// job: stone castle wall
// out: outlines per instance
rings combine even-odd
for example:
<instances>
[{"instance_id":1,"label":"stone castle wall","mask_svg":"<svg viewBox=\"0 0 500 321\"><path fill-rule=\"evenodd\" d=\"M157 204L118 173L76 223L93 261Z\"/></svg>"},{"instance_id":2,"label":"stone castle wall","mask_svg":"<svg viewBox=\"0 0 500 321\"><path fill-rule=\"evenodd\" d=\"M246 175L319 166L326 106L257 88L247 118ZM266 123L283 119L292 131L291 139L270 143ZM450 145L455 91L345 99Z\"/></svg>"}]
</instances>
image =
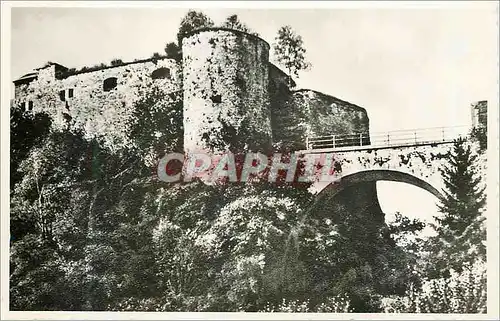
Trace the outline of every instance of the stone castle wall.
<instances>
[{"instance_id":1,"label":"stone castle wall","mask_svg":"<svg viewBox=\"0 0 500 321\"><path fill-rule=\"evenodd\" d=\"M270 147L272 139L269 96L267 90L269 79L268 66L269 46L264 40L249 34L232 30L216 28L210 28L197 31L185 37L182 42L183 66L185 149L192 150L206 150L220 152L228 150L260 150Z\"/></svg>"},{"instance_id":2,"label":"stone castle wall","mask_svg":"<svg viewBox=\"0 0 500 321\"><path fill-rule=\"evenodd\" d=\"M82 129L88 137L104 137L106 142L110 146L122 145L128 143L124 138L131 120L133 109L133 104L146 92L154 86L163 91L167 95L181 90L181 81L180 68L173 59L159 59L107 68L96 71L76 74L60 79L56 78L54 65L40 69L37 78L29 83L16 86L15 104L22 104L35 112L45 112L52 116L55 127L63 127L70 123L73 129ZM104 89L104 81L116 77L116 86L108 91ZM159 69L165 71L161 78L153 79L152 74Z\"/></svg>"},{"instance_id":3,"label":"stone castle wall","mask_svg":"<svg viewBox=\"0 0 500 321\"><path fill-rule=\"evenodd\" d=\"M369 133L369 119L366 110L358 106L328 95L315 91L306 89L294 91L290 91L286 88L281 87L272 95L273 99L271 100L277 103L272 105L273 129L273 136L275 140L279 142L293 141L293 145L285 144L286 148L295 149L305 149L306 137L313 137L360 133ZM364 144L370 143L365 140Z\"/></svg>"},{"instance_id":4,"label":"stone castle wall","mask_svg":"<svg viewBox=\"0 0 500 321\"><path fill-rule=\"evenodd\" d=\"M361 132L365 133L369 133L369 119L366 110L358 106L328 95L312 90L298 90L293 93L293 99L295 104L303 110L303 124L305 135L310 136L322 136L335 134L337 135L357 133Z\"/></svg>"},{"instance_id":5,"label":"stone castle wall","mask_svg":"<svg viewBox=\"0 0 500 321\"><path fill-rule=\"evenodd\" d=\"M208 28L194 31L183 39L183 61L179 63L172 59L162 58L151 59L69 75L61 75L61 65L53 64L39 69L34 80L27 79L15 82L15 98L13 102L35 112L45 111L53 118L55 127L70 126L75 129L82 129L87 137L102 137L109 147L118 147L129 144L126 137L133 115L133 105L153 87L160 88L167 100L183 100L184 144L185 149L199 149L215 151L238 150L254 150L265 151L273 144L277 146L287 145L293 149L304 149L306 136L330 135L362 131L368 132L368 117L364 109L331 96L310 90L291 91L289 87L295 83L280 69L269 62L269 44L260 38L243 32L221 28ZM116 78L116 86L108 91L104 89L104 84L112 78Z\"/></svg>"}]
</instances>

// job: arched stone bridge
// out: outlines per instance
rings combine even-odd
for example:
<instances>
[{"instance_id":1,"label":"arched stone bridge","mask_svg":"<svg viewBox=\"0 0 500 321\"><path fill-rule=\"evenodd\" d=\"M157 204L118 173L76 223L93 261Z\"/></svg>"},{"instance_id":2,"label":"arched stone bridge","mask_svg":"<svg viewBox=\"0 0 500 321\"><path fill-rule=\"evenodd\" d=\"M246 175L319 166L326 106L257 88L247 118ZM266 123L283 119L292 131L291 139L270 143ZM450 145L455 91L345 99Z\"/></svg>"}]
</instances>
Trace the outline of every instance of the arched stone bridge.
<instances>
[{"instance_id":1,"label":"arched stone bridge","mask_svg":"<svg viewBox=\"0 0 500 321\"><path fill-rule=\"evenodd\" d=\"M318 157L322 154L333 153L334 166L340 170L339 180L332 182L320 182L315 185L315 190L319 191L315 207L332 201L344 192L350 194L344 197L361 200L356 194L372 195L372 204L366 206L376 206L377 210L381 210L376 195L376 181L392 181L410 184L421 188L436 196L437 200L443 197L442 191L444 184L439 170L446 161L446 157L453 147L454 140L461 137L467 139L467 127L454 127L452 128L438 128L403 131L370 135L358 134L313 138L308 138L306 144L308 148L299 152L308 157Z\"/></svg>"}]
</instances>

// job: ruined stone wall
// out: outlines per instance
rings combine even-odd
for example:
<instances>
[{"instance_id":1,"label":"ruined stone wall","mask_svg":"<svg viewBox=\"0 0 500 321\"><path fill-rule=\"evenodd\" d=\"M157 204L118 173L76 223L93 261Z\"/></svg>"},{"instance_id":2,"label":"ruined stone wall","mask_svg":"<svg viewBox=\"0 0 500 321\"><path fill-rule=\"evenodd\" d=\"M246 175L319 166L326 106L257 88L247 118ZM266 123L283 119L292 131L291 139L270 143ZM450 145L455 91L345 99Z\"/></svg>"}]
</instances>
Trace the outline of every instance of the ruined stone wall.
<instances>
[{"instance_id":1,"label":"ruined stone wall","mask_svg":"<svg viewBox=\"0 0 500 321\"><path fill-rule=\"evenodd\" d=\"M290 79L287 74L274 65L270 64L269 69L269 83L268 90L270 98L271 110L271 116L273 139L274 146L277 150L284 151L303 149L301 143L304 137L303 129L299 125L303 116L300 109L297 109L293 102L293 97L290 89L290 85L296 85Z\"/></svg>"},{"instance_id":2,"label":"ruined stone wall","mask_svg":"<svg viewBox=\"0 0 500 321\"><path fill-rule=\"evenodd\" d=\"M234 30L219 28L208 28L195 31L182 40L183 64L184 118L184 146L186 151L197 150L216 152L249 150L260 151L265 150L271 145L272 137L269 103L268 86L269 79L268 70L269 46L265 41L255 36Z\"/></svg>"},{"instance_id":3,"label":"ruined stone wall","mask_svg":"<svg viewBox=\"0 0 500 321\"><path fill-rule=\"evenodd\" d=\"M288 139L293 138L295 149L304 149L305 145L306 137L330 136L333 135L350 134L360 132L369 133L369 119L365 109L355 105L325 94L311 90L299 90L290 92L282 88L277 92L272 100L273 130L275 142L285 144ZM365 144L369 144L368 140Z\"/></svg>"},{"instance_id":4,"label":"ruined stone wall","mask_svg":"<svg viewBox=\"0 0 500 321\"><path fill-rule=\"evenodd\" d=\"M335 134L349 134L359 132L369 132L369 119L366 110L358 106L331 96L315 91L314 90L298 90L293 93L294 102L303 112L305 116L303 125L307 133L311 136L319 136Z\"/></svg>"},{"instance_id":5,"label":"ruined stone wall","mask_svg":"<svg viewBox=\"0 0 500 321\"><path fill-rule=\"evenodd\" d=\"M285 72L275 65L269 62L269 84L270 96L277 92L281 89L285 87L289 92L289 87L296 87L295 81L288 76Z\"/></svg>"},{"instance_id":6,"label":"ruined stone wall","mask_svg":"<svg viewBox=\"0 0 500 321\"><path fill-rule=\"evenodd\" d=\"M51 115L57 128L69 125L74 129L82 129L87 138L102 137L106 145L119 147L128 144L126 134L133 116L132 111L135 102L142 97L147 90L155 86L164 91L167 100L174 100L183 106L184 133L179 133L183 138L186 150L230 151L268 151L274 142L274 149L296 150L305 148L305 137L360 132L368 132L369 123L366 111L362 108L328 95L311 90L290 91L290 87L295 85L286 73L269 62L269 44L257 36L234 30L222 28L207 28L194 31L183 39L183 61L177 64L173 59L159 58L70 75L59 75L62 67L52 64L38 70L37 79L27 84L16 84L14 105L24 103L26 109L32 108L34 112L44 111ZM169 78L153 79L152 74L160 68L169 68ZM116 77L116 87L109 91L103 89L104 80ZM180 93L174 96L168 95L175 92Z\"/></svg>"},{"instance_id":7,"label":"ruined stone wall","mask_svg":"<svg viewBox=\"0 0 500 321\"><path fill-rule=\"evenodd\" d=\"M56 79L53 65L39 70L37 79L25 85L16 86L15 105L25 103L27 110L32 105L34 112L45 112L52 116L55 127L61 128L68 125L73 129L82 129L87 137L101 137L109 148L120 147L129 143L125 137L132 119L133 106L136 101L144 96L146 92L154 86L163 91L168 99L170 93L178 92L181 88L182 81L179 66L172 59L161 59L137 63L133 63L89 72L72 75L62 79ZM169 74L166 78L152 79L152 73L162 67L169 69ZM106 92L103 86L105 79L116 77L116 87ZM69 96L72 89L72 97Z\"/></svg>"},{"instance_id":8,"label":"ruined stone wall","mask_svg":"<svg viewBox=\"0 0 500 321\"><path fill-rule=\"evenodd\" d=\"M471 105L471 109L472 127L487 129L487 101L478 101L480 102L476 102Z\"/></svg>"}]
</instances>

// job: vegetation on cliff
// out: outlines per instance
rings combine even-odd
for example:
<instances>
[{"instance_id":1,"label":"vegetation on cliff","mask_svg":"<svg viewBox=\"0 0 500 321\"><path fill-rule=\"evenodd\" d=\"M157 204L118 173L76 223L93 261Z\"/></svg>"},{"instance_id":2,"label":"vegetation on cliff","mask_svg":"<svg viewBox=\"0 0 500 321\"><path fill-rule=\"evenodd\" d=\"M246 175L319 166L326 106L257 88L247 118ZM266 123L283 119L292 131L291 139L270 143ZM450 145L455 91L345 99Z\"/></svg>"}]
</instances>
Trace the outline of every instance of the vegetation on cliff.
<instances>
[{"instance_id":1,"label":"vegetation on cliff","mask_svg":"<svg viewBox=\"0 0 500 321\"><path fill-rule=\"evenodd\" d=\"M50 123L15 111L11 120L12 144L17 147L12 170L16 176L11 193L11 252L10 301L12 310L63 310L230 311L328 311L379 312L391 297L390 309L414 309L408 298L421 297L430 311L436 311L435 295L457 293L456 283L436 281L429 294L420 288L428 284L426 270L422 268L421 244L408 237L423 227L421 223L399 216L394 223L382 222L370 211L337 211L337 219L315 215L304 216L313 199L306 185L276 185L267 183L207 185L199 182L169 184L157 181L147 163L146 157L159 158L165 152L179 150L181 114L172 114L173 126L167 132L155 112L153 106L165 97L152 92L136 105L136 122L133 130L134 144L129 148L112 152L103 147L98 140L86 140L80 133L50 129ZM484 303L483 277L471 274L471 289L465 301L480 312ZM476 237L460 243L462 247L477 246ZM20 134L36 125L38 132L26 137ZM469 220L460 230L476 228ZM444 221L438 221L441 229L452 231ZM435 265L434 254L425 259ZM455 208L458 203L449 203L447 208ZM163 133L160 140L156 134L159 130Z\"/></svg>"}]
</instances>

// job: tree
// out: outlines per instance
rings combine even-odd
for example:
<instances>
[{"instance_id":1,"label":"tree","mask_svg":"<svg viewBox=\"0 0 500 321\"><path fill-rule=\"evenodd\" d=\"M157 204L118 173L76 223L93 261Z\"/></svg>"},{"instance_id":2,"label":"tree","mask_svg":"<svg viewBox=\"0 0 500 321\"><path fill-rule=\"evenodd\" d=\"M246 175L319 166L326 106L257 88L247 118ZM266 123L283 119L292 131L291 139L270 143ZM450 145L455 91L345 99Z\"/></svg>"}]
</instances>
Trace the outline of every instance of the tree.
<instances>
[{"instance_id":1,"label":"tree","mask_svg":"<svg viewBox=\"0 0 500 321\"><path fill-rule=\"evenodd\" d=\"M440 277L449 275L451 269L459 273L464 269L469 269L477 260L484 261L486 254L485 242L486 238L483 211L486 204L485 189L478 168L478 155L473 152L472 146L463 139L459 139L454 144L453 150L449 155L449 163L440 169L445 185L444 198L438 206L441 216L435 218L437 224L433 225L438 235L430 239L432 257L434 257L431 277Z\"/></svg>"},{"instance_id":2,"label":"tree","mask_svg":"<svg viewBox=\"0 0 500 321\"><path fill-rule=\"evenodd\" d=\"M165 52L167 57L175 60L179 63L182 59L182 52L180 47L174 42L170 42L168 43L167 43L164 49Z\"/></svg>"},{"instance_id":3,"label":"tree","mask_svg":"<svg viewBox=\"0 0 500 321\"><path fill-rule=\"evenodd\" d=\"M235 14L228 16L222 25L222 27L233 29L252 34L257 36L258 34L256 33L251 31L249 27L245 24L241 22L236 14Z\"/></svg>"},{"instance_id":4,"label":"tree","mask_svg":"<svg viewBox=\"0 0 500 321\"><path fill-rule=\"evenodd\" d=\"M448 163L439 169L445 185L443 192L445 196L438 205L441 215L435 218L435 224L430 224L438 234L423 241L418 256L418 262L416 271L420 276L419 284L412 283L404 297L399 297L390 303L388 309L393 312L420 313L475 313L486 312L486 250L485 245L486 235L483 212L486 201L484 193L485 188L481 180L478 167L481 150L475 151L473 145L463 139L455 140L453 148L448 155Z\"/></svg>"},{"instance_id":5,"label":"tree","mask_svg":"<svg viewBox=\"0 0 500 321\"><path fill-rule=\"evenodd\" d=\"M213 20L201 12L193 10L189 10L182 20L180 24L179 30L177 35L178 42L180 46L184 35L196 29L215 26Z\"/></svg>"},{"instance_id":6,"label":"tree","mask_svg":"<svg viewBox=\"0 0 500 321\"><path fill-rule=\"evenodd\" d=\"M23 176L11 192L11 246L10 303L12 309L28 310L79 309L81 284L65 278L66 272L79 270L77 265L67 263L79 261L83 252L80 245L85 238L86 220L86 211L76 211L73 206L78 207L85 201L84 192L85 188L91 186L87 179L92 176L93 168L87 165L89 146L80 135L74 135L68 132L53 131L48 134L41 143L29 149L26 157L19 163L19 172ZM80 279L75 273L73 280ZM69 254L69 261L65 254Z\"/></svg>"},{"instance_id":7,"label":"tree","mask_svg":"<svg viewBox=\"0 0 500 321\"><path fill-rule=\"evenodd\" d=\"M298 78L299 71L310 69L311 65L308 61L307 63L305 56L306 50L303 43L302 37L294 32L290 26L284 26L279 29L278 34L273 45L274 53L278 62L286 68L290 77L289 82L290 87L292 83L291 77L294 76Z\"/></svg>"},{"instance_id":8,"label":"tree","mask_svg":"<svg viewBox=\"0 0 500 321\"><path fill-rule=\"evenodd\" d=\"M424 280L422 286L410 287L404 297L391 297L385 298L383 305L384 311L391 313L487 313L487 286L486 270L478 265L475 269L468 271L465 270L461 273L453 273L450 277L430 280Z\"/></svg>"},{"instance_id":9,"label":"tree","mask_svg":"<svg viewBox=\"0 0 500 321\"><path fill-rule=\"evenodd\" d=\"M26 112L19 106L14 106L11 108L10 121L10 186L12 190L14 186L21 178L21 174L17 171L20 162L25 158L32 147L38 144L43 140L44 136L48 134L51 126L51 118L45 113L36 113Z\"/></svg>"},{"instance_id":10,"label":"tree","mask_svg":"<svg viewBox=\"0 0 500 321\"><path fill-rule=\"evenodd\" d=\"M121 59L116 58L118 59L113 59L111 62L111 66L119 66L124 64L123 60Z\"/></svg>"},{"instance_id":11,"label":"tree","mask_svg":"<svg viewBox=\"0 0 500 321\"><path fill-rule=\"evenodd\" d=\"M132 144L125 149L112 152L100 145L100 140L87 141L80 132L49 130L50 118L13 109L11 119L11 135L15 169L18 176L11 189L11 225L10 300L11 308L18 310L99 310L125 299L151 298L157 289L155 254L151 240L153 230L160 218L157 214L157 196L165 187L152 184L151 169L145 163L148 156L155 159L167 151L177 150L182 134L182 101L178 96L165 94L155 86L145 90L142 100L135 103L134 118L131 127Z\"/></svg>"},{"instance_id":12,"label":"tree","mask_svg":"<svg viewBox=\"0 0 500 321\"><path fill-rule=\"evenodd\" d=\"M332 202L311 214L311 218L306 221L302 233L302 259L311 275L312 285L307 293L307 297L314 306L326 297L348 296L351 310L356 313L367 312L379 312L380 298L390 295L403 295L408 284L418 282L417 277L413 272L418 247L403 241L410 241L414 233L422 229L423 225L417 221L412 221L401 215L396 215L396 222L387 224L380 210L371 206L354 206L359 203L355 197L363 190L354 186L337 195L336 202Z\"/></svg>"}]
</instances>

